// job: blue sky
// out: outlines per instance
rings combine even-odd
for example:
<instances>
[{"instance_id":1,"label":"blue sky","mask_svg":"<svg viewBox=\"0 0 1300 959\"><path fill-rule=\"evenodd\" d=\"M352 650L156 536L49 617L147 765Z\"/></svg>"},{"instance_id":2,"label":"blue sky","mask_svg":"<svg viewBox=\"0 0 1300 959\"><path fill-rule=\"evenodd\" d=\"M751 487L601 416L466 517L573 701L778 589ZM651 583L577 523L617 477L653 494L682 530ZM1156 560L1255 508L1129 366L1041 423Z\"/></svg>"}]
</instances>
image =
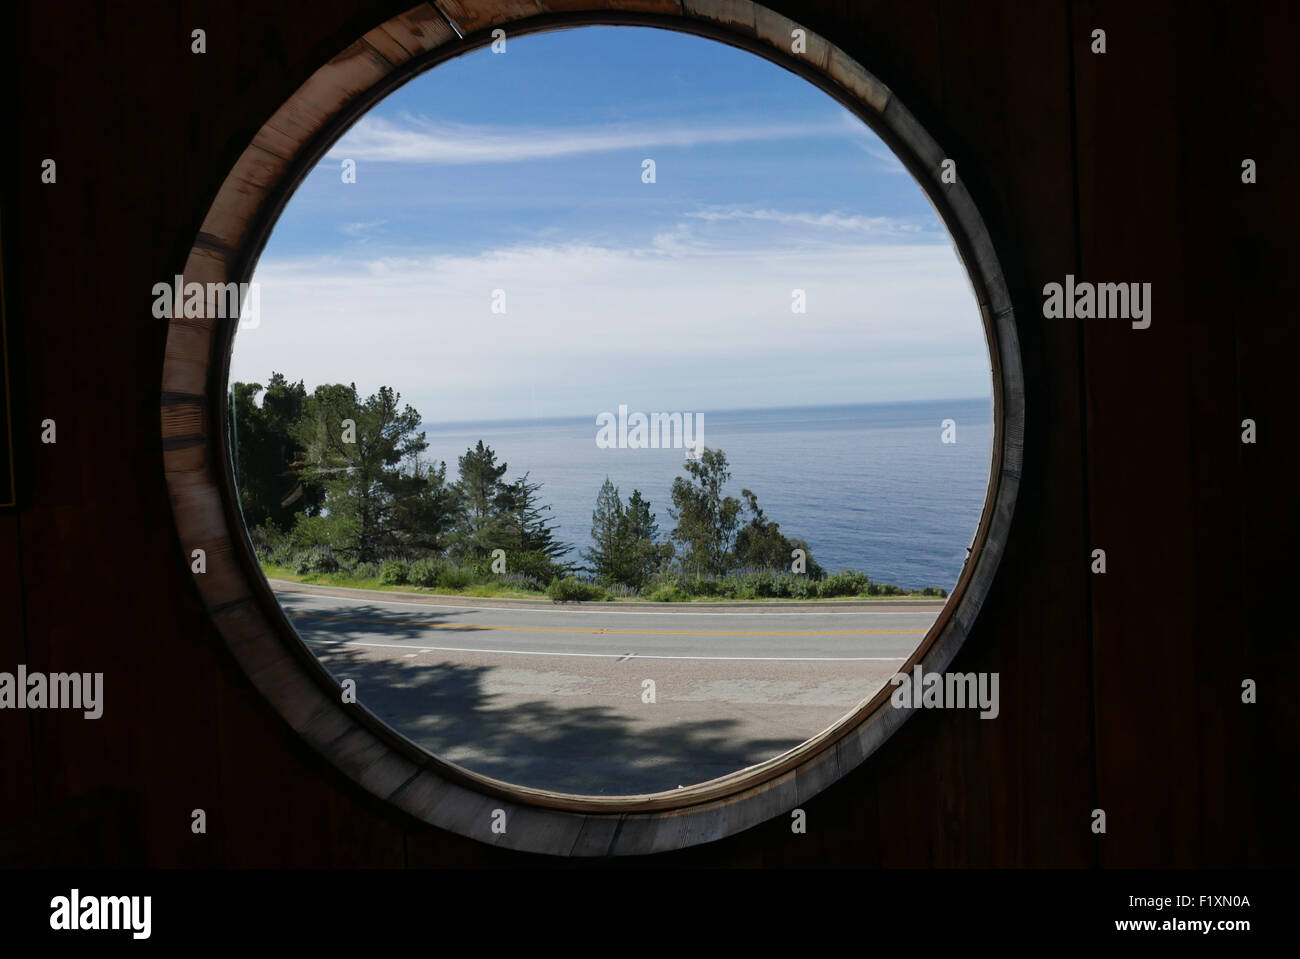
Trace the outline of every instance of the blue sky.
<instances>
[{"instance_id":1,"label":"blue sky","mask_svg":"<svg viewBox=\"0 0 1300 959\"><path fill-rule=\"evenodd\" d=\"M597 27L509 39L503 55L482 48L410 81L355 124L299 187L272 234L253 278L261 285L261 325L236 336L231 379L264 381L273 368L308 383L354 380L363 392L391 384L431 422L590 414L626 405L642 410L690 410L988 396L989 362L973 294L946 232L917 184L870 130L814 86L751 54L702 38L646 28ZM806 290L807 313L791 312L794 289ZM656 183L642 183L642 160L655 160ZM341 182L344 159L356 161L356 183ZM505 314L492 312L494 290L505 290Z\"/></svg>"}]
</instances>

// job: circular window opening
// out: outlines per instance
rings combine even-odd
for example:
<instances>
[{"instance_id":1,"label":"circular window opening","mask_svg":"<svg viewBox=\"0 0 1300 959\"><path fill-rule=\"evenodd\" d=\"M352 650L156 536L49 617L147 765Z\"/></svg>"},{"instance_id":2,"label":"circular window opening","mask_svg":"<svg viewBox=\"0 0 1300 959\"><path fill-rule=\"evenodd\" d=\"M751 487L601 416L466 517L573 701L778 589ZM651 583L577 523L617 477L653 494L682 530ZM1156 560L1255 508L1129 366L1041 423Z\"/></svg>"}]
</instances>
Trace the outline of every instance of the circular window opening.
<instances>
[{"instance_id":1,"label":"circular window opening","mask_svg":"<svg viewBox=\"0 0 1300 959\"><path fill-rule=\"evenodd\" d=\"M1008 446L1003 419L1021 417L1011 309L981 223L962 188L941 174L938 149L874 79L814 35L814 63L744 51L723 28L636 29L641 20L555 32L549 21L457 41L455 26L406 16L386 25L308 82L358 87L338 74L389 42L411 54L404 66L389 50L371 85L303 135L244 223L221 223L219 197L186 271L222 225L232 234L220 269L251 284L239 322L211 325L227 388L216 456L224 470L231 598L199 582L236 654L290 722L364 785L422 817L487 841L571 855L653 851L724 835L793 806L850 769L908 715L889 703L890 678L919 664L940 671L955 652L992 576L1014 499L1018 447ZM168 467L183 542L188 542L186 496L211 476L171 449ZM560 817L562 841L498 828L515 815ZM182 396L164 393L164 432Z\"/></svg>"},{"instance_id":2,"label":"circular window opening","mask_svg":"<svg viewBox=\"0 0 1300 959\"><path fill-rule=\"evenodd\" d=\"M370 109L306 176L280 215L252 277L260 292L260 322L235 336L231 370L236 472L245 522L274 593L311 651L379 720L435 756L509 784L586 795L652 794L713 780L776 757L833 726L896 674L927 634L960 573L986 497L993 434L990 361L977 301L953 244L921 188L869 127L810 83L748 52L676 31L589 26L516 38L474 50L415 79Z\"/></svg>"}]
</instances>

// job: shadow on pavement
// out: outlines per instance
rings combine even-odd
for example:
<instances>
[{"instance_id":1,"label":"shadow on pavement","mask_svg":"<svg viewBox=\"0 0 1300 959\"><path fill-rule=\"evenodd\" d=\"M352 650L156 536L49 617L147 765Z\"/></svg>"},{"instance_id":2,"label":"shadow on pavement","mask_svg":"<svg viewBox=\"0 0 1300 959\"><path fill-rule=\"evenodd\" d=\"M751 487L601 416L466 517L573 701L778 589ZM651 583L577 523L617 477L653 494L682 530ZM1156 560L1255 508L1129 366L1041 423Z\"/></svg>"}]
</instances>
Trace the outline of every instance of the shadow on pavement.
<instances>
[{"instance_id":1,"label":"shadow on pavement","mask_svg":"<svg viewBox=\"0 0 1300 959\"><path fill-rule=\"evenodd\" d=\"M312 644L312 650L336 677L356 679L359 701L397 731L439 757L476 772L518 785L589 795L617 795L656 792L705 781L771 757L799 744L802 738L737 740L738 720L728 719L676 723L647 730L613 709L601 706L567 707L545 699L529 700L506 709L492 708L499 695L485 691L488 676L502 667L445 663L425 664L371 658L357 647Z\"/></svg>"}]
</instances>

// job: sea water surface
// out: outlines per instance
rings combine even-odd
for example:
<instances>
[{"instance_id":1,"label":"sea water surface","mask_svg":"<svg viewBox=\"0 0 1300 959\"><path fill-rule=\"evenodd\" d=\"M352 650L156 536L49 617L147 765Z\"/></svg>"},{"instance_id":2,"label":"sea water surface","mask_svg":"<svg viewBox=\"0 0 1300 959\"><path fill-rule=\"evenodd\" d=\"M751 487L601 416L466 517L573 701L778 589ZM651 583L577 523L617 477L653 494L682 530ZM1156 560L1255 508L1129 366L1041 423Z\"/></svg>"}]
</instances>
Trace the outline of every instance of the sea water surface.
<instances>
[{"instance_id":1,"label":"sea water surface","mask_svg":"<svg viewBox=\"0 0 1300 959\"><path fill-rule=\"evenodd\" d=\"M704 445L725 451L731 476L726 492L739 498L744 487L755 493L760 507L787 537L806 539L813 557L829 572L847 568L864 571L874 580L911 588L934 586L951 589L959 575L980 517L989 477L992 431L992 401L986 398L884 404L703 411ZM550 506L558 537L575 548L568 558L581 562L581 552L591 547L590 528L598 490L608 475L625 502L635 488L649 499L663 538L672 530L670 487L675 476L685 476L683 449L602 449L596 443L597 425L595 417L422 425L429 447L426 457L446 462L449 481L457 476L457 458L481 439L508 465L507 482L527 472L531 481L541 483L540 500ZM942 423L950 419L956 423L956 443L942 442Z\"/></svg>"}]
</instances>

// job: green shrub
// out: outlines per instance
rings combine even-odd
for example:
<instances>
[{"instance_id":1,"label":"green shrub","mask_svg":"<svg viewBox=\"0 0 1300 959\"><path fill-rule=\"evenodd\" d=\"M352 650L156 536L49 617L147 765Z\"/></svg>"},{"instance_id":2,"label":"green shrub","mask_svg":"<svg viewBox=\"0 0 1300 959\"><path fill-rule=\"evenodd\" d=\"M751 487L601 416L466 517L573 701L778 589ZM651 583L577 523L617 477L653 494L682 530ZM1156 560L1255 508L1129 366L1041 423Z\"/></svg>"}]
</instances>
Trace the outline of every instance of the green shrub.
<instances>
[{"instance_id":1,"label":"green shrub","mask_svg":"<svg viewBox=\"0 0 1300 959\"><path fill-rule=\"evenodd\" d=\"M300 551L322 546L339 541L337 535L340 522L337 518L322 515L312 516L299 514L293 527L286 535L285 539L294 550Z\"/></svg>"},{"instance_id":2,"label":"green shrub","mask_svg":"<svg viewBox=\"0 0 1300 959\"><path fill-rule=\"evenodd\" d=\"M653 602L689 602L691 597L675 583L669 583L658 586L651 591L646 598Z\"/></svg>"},{"instance_id":3,"label":"green shrub","mask_svg":"<svg viewBox=\"0 0 1300 959\"><path fill-rule=\"evenodd\" d=\"M302 575L317 573L335 573L339 571L340 565L329 546L318 546L308 549L299 551L293 555L293 568L295 573Z\"/></svg>"},{"instance_id":4,"label":"green shrub","mask_svg":"<svg viewBox=\"0 0 1300 959\"><path fill-rule=\"evenodd\" d=\"M821 598L831 598L843 596L855 596L864 593L872 583L865 573L848 570L839 572L834 573L817 583L817 596Z\"/></svg>"},{"instance_id":5,"label":"green shrub","mask_svg":"<svg viewBox=\"0 0 1300 959\"><path fill-rule=\"evenodd\" d=\"M560 576L562 571L548 556L540 551L508 551L506 555L506 574L520 574L547 583Z\"/></svg>"},{"instance_id":6,"label":"green shrub","mask_svg":"<svg viewBox=\"0 0 1300 959\"><path fill-rule=\"evenodd\" d=\"M249 529L249 536L259 561L279 566L292 566L294 561L294 550L287 534L282 531L268 519L263 525Z\"/></svg>"},{"instance_id":7,"label":"green shrub","mask_svg":"<svg viewBox=\"0 0 1300 959\"><path fill-rule=\"evenodd\" d=\"M408 572L408 582L413 585L429 588L437 586L445 564L435 560L421 559L410 564Z\"/></svg>"},{"instance_id":8,"label":"green shrub","mask_svg":"<svg viewBox=\"0 0 1300 959\"><path fill-rule=\"evenodd\" d=\"M597 584L584 582L574 577L567 577L562 579L558 578L552 581L546 591L548 597L557 602L605 600L609 597L605 589Z\"/></svg>"},{"instance_id":9,"label":"green shrub","mask_svg":"<svg viewBox=\"0 0 1300 959\"><path fill-rule=\"evenodd\" d=\"M791 598L800 599L814 599L819 597L820 582L811 579L806 575L788 574L788 592Z\"/></svg>"},{"instance_id":10,"label":"green shrub","mask_svg":"<svg viewBox=\"0 0 1300 959\"><path fill-rule=\"evenodd\" d=\"M772 595L771 584L771 574L765 571L748 570L737 575L738 592L739 596L746 599L756 599L767 598Z\"/></svg>"},{"instance_id":11,"label":"green shrub","mask_svg":"<svg viewBox=\"0 0 1300 959\"><path fill-rule=\"evenodd\" d=\"M734 578L726 577L697 577L685 580L676 585L679 590L690 596L713 598L738 598L741 583Z\"/></svg>"},{"instance_id":12,"label":"green shrub","mask_svg":"<svg viewBox=\"0 0 1300 959\"><path fill-rule=\"evenodd\" d=\"M380 585L400 585L409 583L410 568L407 563L399 560L387 560L382 565L379 577Z\"/></svg>"},{"instance_id":13,"label":"green shrub","mask_svg":"<svg viewBox=\"0 0 1300 959\"><path fill-rule=\"evenodd\" d=\"M740 574L738 594L744 598L788 598L798 595L808 595L809 578L805 575L797 576L788 572L761 569L747 571Z\"/></svg>"},{"instance_id":14,"label":"green shrub","mask_svg":"<svg viewBox=\"0 0 1300 959\"><path fill-rule=\"evenodd\" d=\"M511 573L499 574L499 583L504 586L530 591L541 592L545 591L547 585L536 577L527 575L523 573Z\"/></svg>"},{"instance_id":15,"label":"green shrub","mask_svg":"<svg viewBox=\"0 0 1300 959\"><path fill-rule=\"evenodd\" d=\"M367 580L380 579L382 574L382 570L380 565L375 563L358 563L346 572L358 579Z\"/></svg>"},{"instance_id":16,"label":"green shrub","mask_svg":"<svg viewBox=\"0 0 1300 959\"><path fill-rule=\"evenodd\" d=\"M445 565L440 571L437 582L438 587L449 589L463 589L475 583L476 575L473 569L450 565Z\"/></svg>"},{"instance_id":17,"label":"green shrub","mask_svg":"<svg viewBox=\"0 0 1300 959\"><path fill-rule=\"evenodd\" d=\"M646 594L671 587L683 595L729 599L811 599L861 595L874 592L876 588L867 575L859 571L845 570L820 579L806 574L796 574L786 570L750 568L722 577L696 577L679 580L662 576Z\"/></svg>"}]
</instances>

